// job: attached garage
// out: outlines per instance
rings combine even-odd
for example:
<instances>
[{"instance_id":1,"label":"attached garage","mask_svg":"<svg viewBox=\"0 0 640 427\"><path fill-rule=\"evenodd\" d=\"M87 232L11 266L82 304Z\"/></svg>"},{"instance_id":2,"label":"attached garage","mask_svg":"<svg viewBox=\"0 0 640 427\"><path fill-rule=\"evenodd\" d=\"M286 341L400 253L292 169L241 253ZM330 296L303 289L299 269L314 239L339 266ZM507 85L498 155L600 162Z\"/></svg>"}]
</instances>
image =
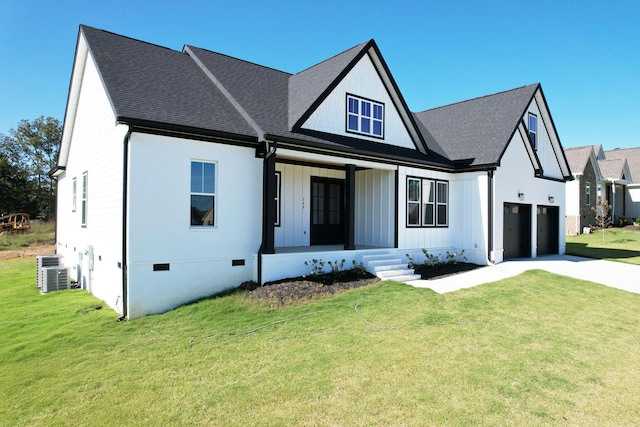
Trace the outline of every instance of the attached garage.
<instances>
[{"instance_id":1,"label":"attached garage","mask_svg":"<svg viewBox=\"0 0 640 427\"><path fill-rule=\"evenodd\" d=\"M555 206L537 206L537 256L541 255L558 254L559 238L559 208Z\"/></svg>"},{"instance_id":2,"label":"attached garage","mask_svg":"<svg viewBox=\"0 0 640 427\"><path fill-rule=\"evenodd\" d=\"M504 259L516 258L531 257L531 205L520 204L504 203L503 237Z\"/></svg>"}]
</instances>

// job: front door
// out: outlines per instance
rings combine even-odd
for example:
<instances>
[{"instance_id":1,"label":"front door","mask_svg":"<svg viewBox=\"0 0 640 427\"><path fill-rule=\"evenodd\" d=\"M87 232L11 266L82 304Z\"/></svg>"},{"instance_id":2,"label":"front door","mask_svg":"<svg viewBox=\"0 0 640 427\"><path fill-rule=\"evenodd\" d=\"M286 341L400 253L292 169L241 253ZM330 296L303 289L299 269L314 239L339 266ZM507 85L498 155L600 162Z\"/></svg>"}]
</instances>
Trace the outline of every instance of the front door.
<instances>
[{"instance_id":1,"label":"front door","mask_svg":"<svg viewBox=\"0 0 640 427\"><path fill-rule=\"evenodd\" d=\"M318 177L311 177L311 214L310 241L311 245L336 244L344 244L343 237L344 197L344 180Z\"/></svg>"}]
</instances>

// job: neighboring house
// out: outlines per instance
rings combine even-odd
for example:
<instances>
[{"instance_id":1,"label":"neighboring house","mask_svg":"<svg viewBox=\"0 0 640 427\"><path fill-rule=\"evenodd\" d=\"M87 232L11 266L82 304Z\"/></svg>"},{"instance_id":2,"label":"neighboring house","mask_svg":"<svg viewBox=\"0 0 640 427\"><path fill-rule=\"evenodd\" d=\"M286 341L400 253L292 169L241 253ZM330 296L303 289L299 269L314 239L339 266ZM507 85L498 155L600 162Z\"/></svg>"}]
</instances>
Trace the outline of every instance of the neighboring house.
<instances>
[{"instance_id":1,"label":"neighboring house","mask_svg":"<svg viewBox=\"0 0 640 427\"><path fill-rule=\"evenodd\" d=\"M582 233L584 228L595 224L595 210L598 202L600 183L602 182L602 178L595 152L593 146L583 146L585 147L565 148L565 152L574 180L566 183L566 235L574 235Z\"/></svg>"},{"instance_id":2,"label":"neighboring house","mask_svg":"<svg viewBox=\"0 0 640 427\"><path fill-rule=\"evenodd\" d=\"M611 218L614 223L624 218L632 220L640 216L640 148L619 149L607 151L603 150L601 145L566 148L565 153L575 180L566 184L566 235L574 235L583 232L584 227L595 224L595 208L599 199L608 203L611 209Z\"/></svg>"},{"instance_id":3,"label":"neighboring house","mask_svg":"<svg viewBox=\"0 0 640 427\"><path fill-rule=\"evenodd\" d=\"M57 253L63 254L81 285L130 319L161 312L198 298L208 296L253 280L261 283L308 273L303 262L316 259L364 262L372 272L377 258L380 264L407 264L406 253L418 256L423 248L434 254L465 251L467 261L483 265L512 258L564 252L565 183L572 175L539 83L419 113L411 113L376 43L372 39L294 75L188 45L180 52L81 25L78 39L58 164L53 174L57 179ZM384 276L406 281L405 272L394 273L393 268Z\"/></svg>"},{"instance_id":4,"label":"neighboring house","mask_svg":"<svg viewBox=\"0 0 640 427\"><path fill-rule=\"evenodd\" d=\"M617 195L622 193L624 196L623 203L618 203L617 208L622 215L619 216L634 220L640 216L640 148L629 148L625 149L617 149L604 151L604 157L608 160L622 160L626 161L626 170L624 164L622 167L622 172L620 176L620 183L624 182L624 187L625 191L617 191Z\"/></svg>"}]
</instances>

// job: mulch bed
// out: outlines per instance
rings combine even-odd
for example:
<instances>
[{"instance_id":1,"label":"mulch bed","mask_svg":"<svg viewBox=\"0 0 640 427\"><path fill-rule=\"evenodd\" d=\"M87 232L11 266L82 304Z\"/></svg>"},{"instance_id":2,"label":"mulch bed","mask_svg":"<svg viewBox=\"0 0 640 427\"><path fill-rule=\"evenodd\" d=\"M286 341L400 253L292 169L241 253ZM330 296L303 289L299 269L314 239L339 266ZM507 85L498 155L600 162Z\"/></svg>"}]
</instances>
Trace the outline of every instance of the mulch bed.
<instances>
[{"instance_id":1,"label":"mulch bed","mask_svg":"<svg viewBox=\"0 0 640 427\"><path fill-rule=\"evenodd\" d=\"M243 283L239 289L248 291L246 296L249 300L262 301L273 307L280 307L309 301L321 297L377 283L380 279L368 273L357 273L351 271L341 272L338 278L329 274L291 278L268 283L261 287L254 282ZM422 279L429 280L476 269L482 267L477 265L468 263L457 263L455 264L444 264L432 267L419 266L416 270L416 274L420 274Z\"/></svg>"}]
</instances>

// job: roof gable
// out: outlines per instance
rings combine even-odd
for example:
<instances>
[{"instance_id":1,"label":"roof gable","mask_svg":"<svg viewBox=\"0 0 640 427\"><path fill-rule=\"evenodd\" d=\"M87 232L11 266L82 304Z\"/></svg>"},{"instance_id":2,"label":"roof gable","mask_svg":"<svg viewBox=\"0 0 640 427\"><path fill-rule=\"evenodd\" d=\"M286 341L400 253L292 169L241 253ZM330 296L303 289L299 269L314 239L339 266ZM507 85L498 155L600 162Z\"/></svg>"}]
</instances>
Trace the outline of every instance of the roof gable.
<instances>
[{"instance_id":1,"label":"roof gable","mask_svg":"<svg viewBox=\"0 0 640 427\"><path fill-rule=\"evenodd\" d=\"M427 129L448 158L457 162L463 162L471 166L484 165L499 165L500 160L506 149L534 95L538 85L535 84L519 88L416 113L415 116Z\"/></svg>"},{"instance_id":2,"label":"roof gable","mask_svg":"<svg viewBox=\"0 0 640 427\"><path fill-rule=\"evenodd\" d=\"M608 159L621 159L623 158L627 160L630 175L629 179L635 184L640 184L640 148L630 148L626 149L619 149L607 151L604 151L604 156Z\"/></svg>"},{"instance_id":3,"label":"roof gable","mask_svg":"<svg viewBox=\"0 0 640 427\"><path fill-rule=\"evenodd\" d=\"M607 180L629 180L630 174L629 168L627 162L626 158L621 158L617 159L598 160L598 164L602 174L602 177Z\"/></svg>"},{"instance_id":4,"label":"roof gable","mask_svg":"<svg viewBox=\"0 0 640 427\"><path fill-rule=\"evenodd\" d=\"M218 89L208 81L206 77L192 60L186 55L180 52L81 25L80 31L86 42L90 53L95 61L118 121L129 123L147 123L163 127L173 126L219 133L257 137L255 132Z\"/></svg>"},{"instance_id":5,"label":"roof gable","mask_svg":"<svg viewBox=\"0 0 640 427\"><path fill-rule=\"evenodd\" d=\"M375 70L375 78L369 77L367 84L372 85L380 84L384 88L390 104L385 106L386 110L391 107L395 111L411 142L405 148L411 147L427 154L427 149L424 139L395 82L375 42L371 41L358 45L315 66L307 69L291 77L289 83L289 124L293 132L298 132L302 130L310 117L316 112L330 96L335 95L340 85L362 64L366 62ZM340 126L344 126L344 117L340 116ZM367 93L357 93L356 95L367 98ZM345 96L341 93L336 96ZM389 143L384 141L377 142Z\"/></svg>"}]
</instances>

